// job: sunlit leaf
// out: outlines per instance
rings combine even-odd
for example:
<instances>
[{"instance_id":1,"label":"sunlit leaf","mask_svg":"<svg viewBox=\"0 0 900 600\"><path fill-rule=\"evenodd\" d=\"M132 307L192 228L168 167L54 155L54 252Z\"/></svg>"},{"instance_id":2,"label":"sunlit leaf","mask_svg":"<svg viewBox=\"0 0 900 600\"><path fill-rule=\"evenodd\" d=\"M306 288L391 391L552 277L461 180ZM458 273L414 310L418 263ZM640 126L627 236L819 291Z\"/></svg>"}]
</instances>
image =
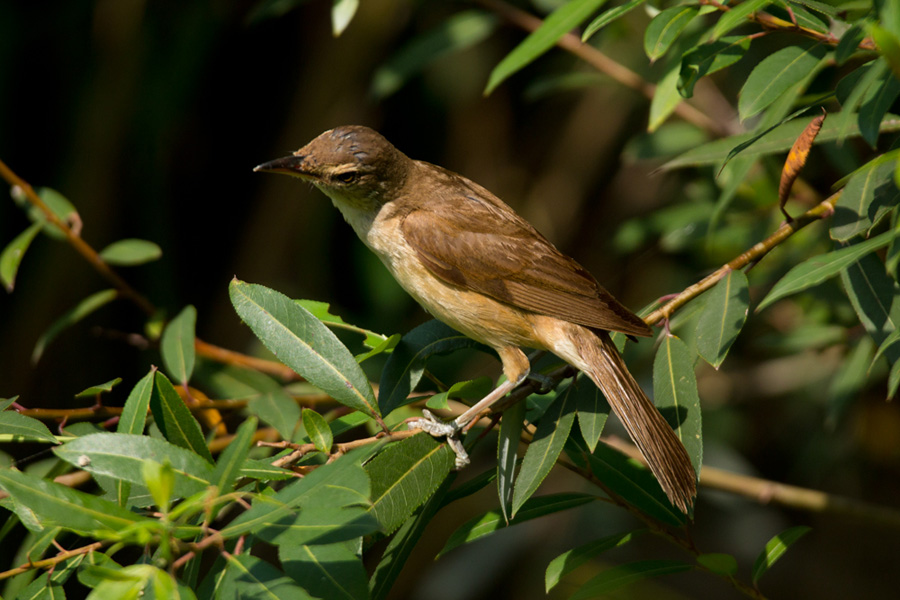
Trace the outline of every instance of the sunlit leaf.
<instances>
[{"instance_id":1,"label":"sunlit leaf","mask_svg":"<svg viewBox=\"0 0 900 600\"><path fill-rule=\"evenodd\" d=\"M741 330L746 320L750 301L749 292L749 285L746 275L741 271L731 270L706 294L705 305L697 327L697 351L709 364L718 369Z\"/></svg>"},{"instance_id":2,"label":"sunlit leaf","mask_svg":"<svg viewBox=\"0 0 900 600\"><path fill-rule=\"evenodd\" d=\"M648 120L648 132L654 132L665 122L683 100L683 96L679 93L678 84L680 75L677 63L672 65L662 78L658 82L651 103Z\"/></svg>"},{"instance_id":3,"label":"sunlit leaf","mask_svg":"<svg viewBox=\"0 0 900 600\"><path fill-rule=\"evenodd\" d=\"M41 421L27 416L11 410L3 410L0 414L0 434L11 436L15 439L30 440L46 442L53 444L57 443L56 437L51 432Z\"/></svg>"},{"instance_id":4,"label":"sunlit leaf","mask_svg":"<svg viewBox=\"0 0 900 600\"><path fill-rule=\"evenodd\" d=\"M808 42L803 42L783 48L769 55L760 62L749 75L739 95L738 109L742 121L761 112L796 83L796 81L813 69L824 57L827 51L824 46Z\"/></svg>"},{"instance_id":5,"label":"sunlit leaf","mask_svg":"<svg viewBox=\"0 0 900 600\"><path fill-rule=\"evenodd\" d=\"M712 31L710 39L714 41L718 39L735 28L748 22L748 18L751 14L760 10L772 2L771 0L746 0L742 2L734 4L729 4L729 10L721 14Z\"/></svg>"},{"instance_id":6,"label":"sunlit leaf","mask_svg":"<svg viewBox=\"0 0 900 600\"><path fill-rule=\"evenodd\" d=\"M251 416L241 423L232 440L218 458L215 470L210 481L218 488L220 494L228 493L243 470L257 426L258 422L255 418Z\"/></svg>"},{"instance_id":7,"label":"sunlit leaf","mask_svg":"<svg viewBox=\"0 0 900 600\"><path fill-rule=\"evenodd\" d=\"M635 8L643 4L647 0L630 0L623 4L612 8L604 12L593 20L586 28L582 36L582 41L586 42L597 32L604 27L625 15Z\"/></svg>"},{"instance_id":8,"label":"sunlit leaf","mask_svg":"<svg viewBox=\"0 0 900 600\"><path fill-rule=\"evenodd\" d=\"M333 0L331 16L332 18L332 29L335 37L340 36L349 25L356 13L359 5L359 0Z\"/></svg>"},{"instance_id":9,"label":"sunlit leaf","mask_svg":"<svg viewBox=\"0 0 900 600\"><path fill-rule=\"evenodd\" d=\"M675 336L667 334L661 342L654 361L653 378L655 404L673 427L676 434L685 447L698 476L702 465L703 450L702 437L702 424L699 395L694 370L693 356L684 342Z\"/></svg>"},{"instance_id":10,"label":"sunlit leaf","mask_svg":"<svg viewBox=\"0 0 900 600\"><path fill-rule=\"evenodd\" d=\"M150 408L156 424L167 440L180 447L189 449L212 464L212 456L207 446L199 424L166 376L157 371L154 376L154 385L150 400Z\"/></svg>"},{"instance_id":11,"label":"sunlit leaf","mask_svg":"<svg viewBox=\"0 0 900 600\"><path fill-rule=\"evenodd\" d=\"M754 562L752 573L752 580L755 584L771 567L776 561L780 559L790 546L812 529L806 526L797 526L788 529L777 535L767 542L764 549Z\"/></svg>"},{"instance_id":12,"label":"sunlit leaf","mask_svg":"<svg viewBox=\"0 0 900 600\"><path fill-rule=\"evenodd\" d=\"M122 266L134 266L154 261L158 259L162 256L162 250L158 245L150 241L138 239L124 239L113 243L100 251L100 257L106 262L113 265Z\"/></svg>"},{"instance_id":13,"label":"sunlit leaf","mask_svg":"<svg viewBox=\"0 0 900 600\"><path fill-rule=\"evenodd\" d=\"M510 517L508 509L511 503L517 463L517 452L523 427L526 408L526 401L516 403L503 411L498 438L498 454L497 475L498 495L503 516L508 521Z\"/></svg>"},{"instance_id":14,"label":"sunlit leaf","mask_svg":"<svg viewBox=\"0 0 900 600\"><path fill-rule=\"evenodd\" d=\"M695 6L687 5L680 5L663 10L654 17L645 29L644 38L644 50L652 63L665 54L672 44L697 15L700 9Z\"/></svg>"},{"instance_id":15,"label":"sunlit leaf","mask_svg":"<svg viewBox=\"0 0 900 600\"><path fill-rule=\"evenodd\" d=\"M160 350L164 365L168 371L178 383L185 384L191 377L194 369L195 357L195 331L197 314L196 310L192 305L188 305L175 317L168 323L163 332L160 342Z\"/></svg>"},{"instance_id":16,"label":"sunlit leaf","mask_svg":"<svg viewBox=\"0 0 900 600\"><path fill-rule=\"evenodd\" d=\"M41 229L41 224L35 223L30 226L13 239L4 249L0 255L0 281L5 287L8 292L12 292L14 288L15 280L18 269L24 254L37 234Z\"/></svg>"},{"instance_id":17,"label":"sunlit leaf","mask_svg":"<svg viewBox=\"0 0 900 600\"><path fill-rule=\"evenodd\" d=\"M324 418L314 410L305 408L302 412L302 421L307 435L318 451L326 454L330 453L333 442L332 432Z\"/></svg>"},{"instance_id":18,"label":"sunlit leaf","mask_svg":"<svg viewBox=\"0 0 900 600\"><path fill-rule=\"evenodd\" d=\"M556 557L548 564L545 574L545 590L548 594L559 582L563 577L591 559L606 551L624 545L646 531L644 530L638 530L606 536L565 552Z\"/></svg>"},{"instance_id":19,"label":"sunlit leaf","mask_svg":"<svg viewBox=\"0 0 900 600\"><path fill-rule=\"evenodd\" d=\"M693 88L697 81L706 75L710 75L735 63L745 55L750 46L751 38L747 36L731 36L698 46L690 50L683 55L679 70L679 77L677 87L683 97L688 98L693 95Z\"/></svg>"}]
</instances>

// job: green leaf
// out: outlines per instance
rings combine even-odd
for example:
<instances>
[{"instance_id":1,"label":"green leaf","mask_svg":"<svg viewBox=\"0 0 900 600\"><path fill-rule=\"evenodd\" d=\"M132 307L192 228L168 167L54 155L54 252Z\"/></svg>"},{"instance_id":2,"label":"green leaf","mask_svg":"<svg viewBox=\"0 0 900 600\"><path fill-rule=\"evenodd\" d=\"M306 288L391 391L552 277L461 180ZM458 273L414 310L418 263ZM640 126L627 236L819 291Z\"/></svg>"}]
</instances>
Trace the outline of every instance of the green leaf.
<instances>
[{"instance_id":1,"label":"green leaf","mask_svg":"<svg viewBox=\"0 0 900 600\"><path fill-rule=\"evenodd\" d=\"M647 530L634 531L609 535L565 552L556 557L548 564L545 574L545 590L548 594L559 582L563 577L591 559L608 550L622 546Z\"/></svg>"},{"instance_id":2,"label":"green leaf","mask_svg":"<svg viewBox=\"0 0 900 600\"><path fill-rule=\"evenodd\" d=\"M717 40L721 37L735 28L747 23L747 19L749 15L760 10L767 5L771 3L771 0L746 0L737 4L733 4L729 6L729 10L721 15L713 29L710 37L711 41Z\"/></svg>"},{"instance_id":3,"label":"green leaf","mask_svg":"<svg viewBox=\"0 0 900 600\"><path fill-rule=\"evenodd\" d=\"M591 470L598 479L613 492L627 502L650 516L663 522L677 527L684 523L685 516L669 502L658 482L646 467L637 461L629 458L604 444L599 444L596 449L588 458Z\"/></svg>"},{"instance_id":4,"label":"green leaf","mask_svg":"<svg viewBox=\"0 0 900 600\"><path fill-rule=\"evenodd\" d=\"M582 42L586 42L598 31L614 21L620 18L645 2L647 0L631 0L619 6L614 7L604 12L593 20L586 28L582 36Z\"/></svg>"},{"instance_id":5,"label":"green leaf","mask_svg":"<svg viewBox=\"0 0 900 600\"><path fill-rule=\"evenodd\" d=\"M891 230L867 241L811 258L794 267L778 281L758 306L757 311L761 310L780 299L819 284L836 275L843 269L857 261L864 256L890 243L896 234Z\"/></svg>"},{"instance_id":6,"label":"green leaf","mask_svg":"<svg viewBox=\"0 0 900 600\"><path fill-rule=\"evenodd\" d=\"M100 257L106 262L113 265L122 266L134 266L158 260L162 255L162 249L156 244L149 241L138 239L124 239L113 243L100 251Z\"/></svg>"},{"instance_id":7,"label":"green leaf","mask_svg":"<svg viewBox=\"0 0 900 600\"><path fill-rule=\"evenodd\" d=\"M193 416L168 379L161 372L156 372L154 376L154 385L150 400L150 408L156 424L167 440L178 446L192 451L210 463L214 462L205 441L199 424Z\"/></svg>"},{"instance_id":8,"label":"green leaf","mask_svg":"<svg viewBox=\"0 0 900 600\"><path fill-rule=\"evenodd\" d=\"M862 103L871 100L875 95L877 88L877 83L888 73L888 66L884 60L879 59L858 69L840 81L837 88L837 96L841 104L842 110L833 119L839 133L838 141L842 142L859 120L857 109Z\"/></svg>"},{"instance_id":9,"label":"green leaf","mask_svg":"<svg viewBox=\"0 0 900 600\"><path fill-rule=\"evenodd\" d=\"M712 165L718 164L731 154L734 149L754 139L759 134L753 133L746 133L704 144L679 156L659 168L664 171L679 168ZM769 131L748 148L742 151L742 155L748 157L756 157L789 151L793 144L808 124L808 119L795 119L776 127ZM815 141L816 145L837 140L840 133L834 120L827 119ZM887 115L881 126L881 132L892 132L900 130L900 119L894 115ZM858 128L851 127L850 136L859 136ZM805 107L800 113L810 109Z\"/></svg>"},{"instance_id":10,"label":"green leaf","mask_svg":"<svg viewBox=\"0 0 900 600\"><path fill-rule=\"evenodd\" d=\"M155 369L151 369L134 387L127 398L117 425L117 432L140 435L144 430L148 410L153 387Z\"/></svg>"},{"instance_id":11,"label":"green leaf","mask_svg":"<svg viewBox=\"0 0 900 600\"><path fill-rule=\"evenodd\" d=\"M860 131L862 136L874 150L876 146L881 122L900 94L900 81L887 72L879 84L874 85L874 92L871 98L864 100L860 107L858 121Z\"/></svg>"},{"instance_id":12,"label":"green leaf","mask_svg":"<svg viewBox=\"0 0 900 600\"><path fill-rule=\"evenodd\" d=\"M740 93L738 107L741 120L745 120L761 112L796 83L801 78L816 67L825 56L827 50L824 46L808 42L802 42L774 52L761 61L749 75Z\"/></svg>"},{"instance_id":13,"label":"green leaf","mask_svg":"<svg viewBox=\"0 0 900 600\"><path fill-rule=\"evenodd\" d=\"M898 300L897 285L886 272L884 264L876 254L869 254L849 266L841 272L842 283L861 322L876 343L880 344L894 331L898 329L896 306ZM892 349L888 355L890 362L900 359L897 349Z\"/></svg>"},{"instance_id":14,"label":"green leaf","mask_svg":"<svg viewBox=\"0 0 900 600\"><path fill-rule=\"evenodd\" d=\"M378 403L385 416L395 409L412 401L409 397L424 373L426 361L432 356L447 353L461 348L480 347L478 343L437 320L432 320L417 327L403 337L388 359L382 372L379 388Z\"/></svg>"},{"instance_id":15,"label":"green leaf","mask_svg":"<svg viewBox=\"0 0 900 600\"><path fill-rule=\"evenodd\" d=\"M514 518L507 524L499 509L492 510L467 522L460 527L451 535L443 549L438 553L437 559L457 547L485 536L505 527L519 524L533 519L578 507L597 500L596 496L587 494L575 493L558 493L529 499Z\"/></svg>"},{"instance_id":16,"label":"green leaf","mask_svg":"<svg viewBox=\"0 0 900 600\"><path fill-rule=\"evenodd\" d=\"M557 397L540 419L533 439L527 448L513 492L511 516L514 520L518 511L535 492L553 467L568 437L575 419L576 403L573 384L569 384Z\"/></svg>"},{"instance_id":17,"label":"green leaf","mask_svg":"<svg viewBox=\"0 0 900 600\"><path fill-rule=\"evenodd\" d=\"M114 379L98 385L91 386L80 392L75 395L76 398L89 397L99 396L100 394L109 392L123 380L120 378L116 378Z\"/></svg>"},{"instance_id":18,"label":"green leaf","mask_svg":"<svg viewBox=\"0 0 900 600\"><path fill-rule=\"evenodd\" d=\"M257 419L251 416L241 423L232 440L221 454L216 463L216 467L211 479L212 484L218 488L220 494L225 494L231 492L235 481L241 475L247 459L258 423Z\"/></svg>"},{"instance_id":19,"label":"green leaf","mask_svg":"<svg viewBox=\"0 0 900 600\"><path fill-rule=\"evenodd\" d=\"M93 294L84 299L54 322L38 340L32 354L32 362L37 363L48 344L62 331L80 321L113 300L119 295L115 289L107 289Z\"/></svg>"},{"instance_id":20,"label":"green leaf","mask_svg":"<svg viewBox=\"0 0 900 600\"><path fill-rule=\"evenodd\" d=\"M318 451L326 454L330 454L333 441L332 433L326 421L320 414L313 410L307 408L302 411L302 420L306 433Z\"/></svg>"},{"instance_id":21,"label":"green leaf","mask_svg":"<svg viewBox=\"0 0 900 600\"><path fill-rule=\"evenodd\" d=\"M451 473L427 502L412 519L407 520L391 538L383 554L370 579L371 600L385 600L390 593L393 585L415 548L427 525L431 523L435 515L442 506L448 490L456 477L456 473Z\"/></svg>"},{"instance_id":22,"label":"green leaf","mask_svg":"<svg viewBox=\"0 0 900 600\"><path fill-rule=\"evenodd\" d=\"M426 403L426 406L434 410L443 410L448 408L448 398L463 399L470 399L479 400L491 392L494 387L493 380L488 377L480 377L476 379L457 382L452 385L446 392L442 392L431 396Z\"/></svg>"},{"instance_id":23,"label":"green leaf","mask_svg":"<svg viewBox=\"0 0 900 600\"><path fill-rule=\"evenodd\" d=\"M51 432L41 421L21 414L16 411L5 410L0 413L0 434L6 435L25 440L30 440L46 442L53 444L57 443L56 437Z\"/></svg>"},{"instance_id":24,"label":"green leaf","mask_svg":"<svg viewBox=\"0 0 900 600\"><path fill-rule=\"evenodd\" d=\"M36 189L37 194L49 210L54 214L64 223L70 223L79 219L77 210L71 202L56 190L45 187ZM57 240L65 240L66 236L59 228L49 223L41 209L30 204L21 190L13 187L12 196L15 202L22 206L27 206L28 217L34 223L41 224L44 229L44 233Z\"/></svg>"},{"instance_id":25,"label":"green leaf","mask_svg":"<svg viewBox=\"0 0 900 600\"><path fill-rule=\"evenodd\" d=\"M341 317L330 312L330 304L325 302L305 299L299 299L293 301L307 310L324 323L334 328L342 329L363 335L365 338L363 344L368 347L373 349L384 344L389 339L385 335L348 323Z\"/></svg>"},{"instance_id":26,"label":"green leaf","mask_svg":"<svg viewBox=\"0 0 900 600\"><path fill-rule=\"evenodd\" d=\"M155 504L164 515L169 513L175 489L175 472L168 458L164 458L162 463L152 460L141 461L142 482L149 491Z\"/></svg>"},{"instance_id":27,"label":"green leaf","mask_svg":"<svg viewBox=\"0 0 900 600\"><path fill-rule=\"evenodd\" d=\"M332 23L332 29L334 37L339 37L349 25L356 13L359 5L359 0L333 0L331 15Z\"/></svg>"},{"instance_id":28,"label":"green leaf","mask_svg":"<svg viewBox=\"0 0 900 600\"><path fill-rule=\"evenodd\" d=\"M175 479L175 495L185 497L203 490L213 481L213 468L207 461L190 451L160 439L147 436L119 433L96 433L80 437L54 449L56 455L67 462L93 474L107 476L137 484L144 485L142 465L146 460L162 464L168 461L174 471Z\"/></svg>"},{"instance_id":29,"label":"green leaf","mask_svg":"<svg viewBox=\"0 0 900 600\"><path fill-rule=\"evenodd\" d=\"M648 120L648 132L655 132L674 111L683 99L678 89L678 84L680 75L678 63L673 63L668 70L658 82L651 103Z\"/></svg>"},{"instance_id":30,"label":"green leaf","mask_svg":"<svg viewBox=\"0 0 900 600\"><path fill-rule=\"evenodd\" d=\"M372 511L385 533L392 533L421 505L426 501L449 473L454 464L454 455L447 445L439 443L428 434L418 434L390 445L368 462L365 467L371 481L372 493Z\"/></svg>"},{"instance_id":31,"label":"green leaf","mask_svg":"<svg viewBox=\"0 0 900 600\"><path fill-rule=\"evenodd\" d=\"M788 548L799 539L812 529L806 526L797 526L788 529L777 535L767 542L764 549L755 561L752 570L752 580L754 584L767 572L776 561L780 559Z\"/></svg>"},{"instance_id":32,"label":"green leaf","mask_svg":"<svg viewBox=\"0 0 900 600\"><path fill-rule=\"evenodd\" d=\"M604 4L606 0L572 0L560 6L544 19L540 27L532 33L511 52L495 67L490 75L485 91L485 95L489 94L501 83L510 76L524 67L555 45L560 38L579 25Z\"/></svg>"},{"instance_id":33,"label":"green leaf","mask_svg":"<svg viewBox=\"0 0 900 600\"><path fill-rule=\"evenodd\" d=\"M878 50L888 63L895 77L900 79L900 36L900 13L894 13L896 23L891 23L885 18L886 14L882 13L882 23L889 28L882 27L877 23L871 24L869 31L876 45Z\"/></svg>"},{"instance_id":34,"label":"green leaf","mask_svg":"<svg viewBox=\"0 0 900 600\"><path fill-rule=\"evenodd\" d=\"M498 456L497 473L498 495L504 519L508 522L510 517L508 510L511 502L517 462L517 452L524 423L527 402L519 401L503 411L498 438Z\"/></svg>"},{"instance_id":35,"label":"green leaf","mask_svg":"<svg viewBox=\"0 0 900 600\"><path fill-rule=\"evenodd\" d=\"M374 416L379 415L372 389L365 374L351 354L332 332L310 313L282 294L262 286L243 282L236 279L228 286L231 299L237 313L269 350L283 362L314 385L330 395L338 402L356 410L360 410Z\"/></svg>"},{"instance_id":36,"label":"green leaf","mask_svg":"<svg viewBox=\"0 0 900 600\"><path fill-rule=\"evenodd\" d=\"M892 366L889 374L888 385L888 391L887 398L891 399L895 396L900 385L900 361L896 361Z\"/></svg>"},{"instance_id":37,"label":"green leaf","mask_svg":"<svg viewBox=\"0 0 900 600\"><path fill-rule=\"evenodd\" d=\"M742 271L732 270L714 286L706 296L706 303L697 327L697 349L700 356L716 369L722 364L731 346L740 332L746 320L750 301L748 279Z\"/></svg>"},{"instance_id":38,"label":"green leaf","mask_svg":"<svg viewBox=\"0 0 900 600\"><path fill-rule=\"evenodd\" d=\"M645 29L644 40L644 50L652 63L665 54L677 38L697 15L699 11L699 7L688 5L680 5L663 10L654 17Z\"/></svg>"},{"instance_id":39,"label":"green leaf","mask_svg":"<svg viewBox=\"0 0 900 600\"><path fill-rule=\"evenodd\" d=\"M853 402L860 398L860 392L866 384L868 379L868 369L875 351L875 345L871 338L865 336L850 348L848 353L837 369L830 383L827 395L827 412L826 423L833 428L842 419Z\"/></svg>"},{"instance_id":40,"label":"green leaf","mask_svg":"<svg viewBox=\"0 0 900 600\"><path fill-rule=\"evenodd\" d=\"M314 598L301 587L296 582L274 566L248 553L238 555L226 554L227 565L225 569L225 580L220 585L221 589L235 590L231 597L240 599L314 600Z\"/></svg>"},{"instance_id":41,"label":"green leaf","mask_svg":"<svg viewBox=\"0 0 900 600\"><path fill-rule=\"evenodd\" d=\"M697 562L714 573L721 575L732 577L737 574L738 565L736 560L732 555L723 553L705 553L697 556Z\"/></svg>"},{"instance_id":42,"label":"green leaf","mask_svg":"<svg viewBox=\"0 0 900 600\"><path fill-rule=\"evenodd\" d=\"M431 29L411 39L377 69L374 74L370 92L376 99L381 100L393 94L403 86L411 77L442 56L474 46L489 37L496 28L497 20L494 16L478 10L467 10L455 14L447 18Z\"/></svg>"},{"instance_id":43,"label":"green leaf","mask_svg":"<svg viewBox=\"0 0 900 600\"><path fill-rule=\"evenodd\" d=\"M11 469L1 469L0 474L0 484L16 502L26 506L37 515L45 526L56 525L68 529L89 534L98 530L118 530L142 522L151 521L104 499L62 485Z\"/></svg>"},{"instance_id":44,"label":"green leaf","mask_svg":"<svg viewBox=\"0 0 900 600\"><path fill-rule=\"evenodd\" d=\"M665 416L686 449L698 476L702 465L703 448L702 441L702 423L699 396L694 368L694 357L682 340L672 335L666 335L660 345L655 358L653 375L655 402L661 413Z\"/></svg>"},{"instance_id":45,"label":"green leaf","mask_svg":"<svg viewBox=\"0 0 900 600\"><path fill-rule=\"evenodd\" d=\"M693 570L693 565L677 560L670 560L660 559L639 561L617 566L606 570L591 579L568 598L572 600L589 600L608 593L647 578Z\"/></svg>"},{"instance_id":46,"label":"green leaf","mask_svg":"<svg viewBox=\"0 0 900 600\"><path fill-rule=\"evenodd\" d=\"M838 66L842 66L850 57L858 51L859 43L865 38L865 29L861 23L855 23L843 33L835 50L835 60Z\"/></svg>"},{"instance_id":47,"label":"green leaf","mask_svg":"<svg viewBox=\"0 0 900 600\"><path fill-rule=\"evenodd\" d=\"M24 254L37 234L41 229L41 224L35 223L30 226L11 241L0 254L0 281L6 288L7 292L13 292L17 272Z\"/></svg>"},{"instance_id":48,"label":"green leaf","mask_svg":"<svg viewBox=\"0 0 900 600\"><path fill-rule=\"evenodd\" d=\"M163 362L167 370L178 383L185 384L189 381L193 373L195 361L195 332L197 312L194 306L188 305L165 326L160 342L160 350Z\"/></svg>"},{"instance_id":49,"label":"green leaf","mask_svg":"<svg viewBox=\"0 0 900 600\"><path fill-rule=\"evenodd\" d=\"M832 239L839 241L846 241L869 230L887 209L893 208L900 198L900 194L893 179L894 163L888 162L871 169L861 171L850 177L835 206L833 222L830 232Z\"/></svg>"},{"instance_id":50,"label":"green leaf","mask_svg":"<svg viewBox=\"0 0 900 600\"><path fill-rule=\"evenodd\" d=\"M881 343L872 359L872 364L874 364L880 357L886 353L889 349L893 351L892 354L895 354L897 349L891 347L899 341L900 341L900 327L892 331Z\"/></svg>"},{"instance_id":51,"label":"green leaf","mask_svg":"<svg viewBox=\"0 0 900 600\"><path fill-rule=\"evenodd\" d=\"M731 36L695 47L688 51L682 56L677 87L681 95L686 98L690 98L693 94L693 88L697 81L706 75L710 75L735 63L745 55L750 46L751 40L750 36Z\"/></svg>"},{"instance_id":52,"label":"green leaf","mask_svg":"<svg viewBox=\"0 0 900 600\"><path fill-rule=\"evenodd\" d=\"M576 388L575 393L577 416L581 433L590 451L594 451L610 414L611 408L600 390L587 377L579 376L576 381Z\"/></svg>"},{"instance_id":53,"label":"green leaf","mask_svg":"<svg viewBox=\"0 0 900 600\"><path fill-rule=\"evenodd\" d=\"M337 544L292 546L283 545L279 547L279 558L285 572L308 592L317 598L332 600L364 600L369 597L368 576L361 559L351 547L350 543L335 543Z\"/></svg>"}]
</instances>

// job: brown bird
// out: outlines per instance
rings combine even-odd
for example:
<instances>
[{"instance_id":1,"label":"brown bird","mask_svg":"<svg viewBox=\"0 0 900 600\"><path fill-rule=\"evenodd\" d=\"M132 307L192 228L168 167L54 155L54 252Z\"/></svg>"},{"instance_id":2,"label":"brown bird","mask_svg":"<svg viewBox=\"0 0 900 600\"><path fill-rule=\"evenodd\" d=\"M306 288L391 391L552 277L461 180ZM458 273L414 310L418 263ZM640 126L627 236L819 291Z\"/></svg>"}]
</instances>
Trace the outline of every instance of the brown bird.
<instances>
[{"instance_id":1,"label":"brown bird","mask_svg":"<svg viewBox=\"0 0 900 600\"><path fill-rule=\"evenodd\" d=\"M408 158L376 131L362 126L344 126L325 132L292 155L257 166L254 170L288 174L312 183L331 199L362 241L378 256L401 286L435 317L468 336L493 348L501 359L506 381L451 423L440 422L431 415L410 424L436 435L447 435L461 465L469 461L456 437L475 417L522 382L528 374L531 366L521 347L548 350L585 373L604 394L649 465L671 502L685 513L689 511L696 493L696 476L685 448L627 369L608 333L614 331L633 336L651 336L651 328L608 293L577 261L565 255L501 200L471 180L432 164Z\"/></svg>"}]
</instances>

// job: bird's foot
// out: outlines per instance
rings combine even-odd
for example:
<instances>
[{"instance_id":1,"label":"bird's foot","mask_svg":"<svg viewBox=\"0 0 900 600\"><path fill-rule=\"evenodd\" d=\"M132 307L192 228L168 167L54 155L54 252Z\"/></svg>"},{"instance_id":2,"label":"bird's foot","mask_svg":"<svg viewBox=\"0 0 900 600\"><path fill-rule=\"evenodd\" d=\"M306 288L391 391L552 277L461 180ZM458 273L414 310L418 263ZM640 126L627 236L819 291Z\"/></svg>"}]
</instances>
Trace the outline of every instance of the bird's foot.
<instances>
[{"instance_id":1,"label":"bird's foot","mask_svg":"<svg viewBox=\"0 0 900 600\"><path fill-rule=\"evenodd\" d=\"M413 419L409 421L407 425L409 429L420 429L435 437L446 437L448 444L456 455L455 466L457 470L461 469L470 463L470 461L467 453L459 437L462 427L455 421L446 422L439 419L432 413L426 409L423 409L423 418Z\"/></svg>"}]
</instances>

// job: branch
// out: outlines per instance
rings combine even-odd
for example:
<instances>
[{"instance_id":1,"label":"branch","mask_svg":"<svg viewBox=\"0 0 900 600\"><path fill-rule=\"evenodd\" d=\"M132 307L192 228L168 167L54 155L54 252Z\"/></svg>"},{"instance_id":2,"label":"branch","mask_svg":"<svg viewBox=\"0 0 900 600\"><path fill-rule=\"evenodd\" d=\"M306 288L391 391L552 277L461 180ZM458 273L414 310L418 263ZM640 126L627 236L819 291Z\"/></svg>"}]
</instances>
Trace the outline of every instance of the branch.
<instances>
[{"instance_id":1,"label":"branch","mask_svg":"<svg viewBox=\"0 0 900 600\"><path fill-rule=\"evenodd\" d=\"M741 269L759 261L769 252L802 228L814 222L827 217L833 214L835 204L840 196L840 190L791 222L782 224L779 229L765 240L756 244L748 250L733 259L699 282L690 286L669 301L662 307L654 311L643 320L648 324L652 325L668 319L678 309L689 301L712 287L730 271Z\"/></svg>"}]
</instances>

